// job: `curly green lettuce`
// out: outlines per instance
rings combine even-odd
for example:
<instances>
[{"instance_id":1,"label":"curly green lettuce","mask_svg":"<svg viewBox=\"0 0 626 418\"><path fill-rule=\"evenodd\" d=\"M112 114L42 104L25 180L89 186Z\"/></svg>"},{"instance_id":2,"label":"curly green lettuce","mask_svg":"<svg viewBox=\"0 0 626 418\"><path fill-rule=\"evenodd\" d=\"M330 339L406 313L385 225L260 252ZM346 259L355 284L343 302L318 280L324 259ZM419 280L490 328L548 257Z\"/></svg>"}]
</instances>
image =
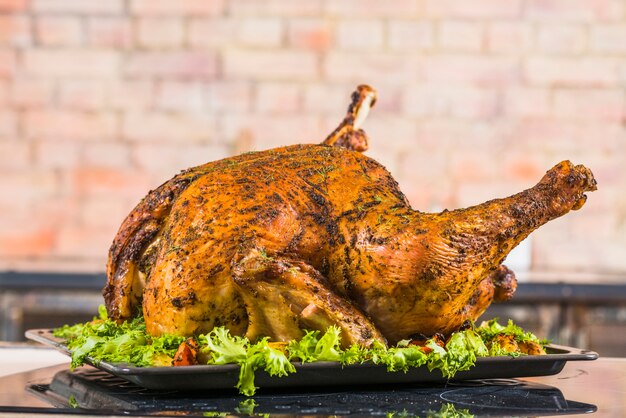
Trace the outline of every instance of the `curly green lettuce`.
<instances>
[{"instance_id":1,"label":"curly green lettuce","mask_svg":"<svg viewBox=\"0 0 626 418\"><path fill-rule=\"evenodd\" d=\"M66 325L53 331L53 335L66 341L66 345L71 354L71 369L75 368L85 363L87 356L96 364L102 361L129 364L142 367L168 365L180 344L184 341L184 337L169 335L163 335L159 337L151 337L146 333L144 320L141 316L129 322L117 323L108 319L105 310L99 308L99 316L90 322L70 326Z\"/></svg>"},{"instance_id":2,"label":"curly green lettuce","mask_svg":"<svg viewBox=\"0 0 626 418\"><path fill-rule=\"evenodd\" d=\"M453 378L457 372L468 370L475 365L478 358L493 355L512 355L498 351L498 345L491 341L499 335L510 335L520 342L528 341L539 342L536 336L523 330L511 321L504 327L495 320L485 322L480 326L453 333L443 347L433 339L426 341L424 348L413 344L407 339L390 348L376 341L369 347L354 345L342 349L341 330L333 325L323 333L319 331L307 331L301 339L282 344L271 343L267 337L252 344L246 337L232 336L225 327L217 327L207 334L196 337L202 359L213 365L234 364L239 366L239 376L236 388L244 395L251 396L256 392L255 377L256 370L263 370L271 376L281 377L297 372L293 362L308 362L331 361L346 366L368 362L386 367L388 372L407 372L410 368L424 366L431 370L439 370L444 378ZM99 316L90 322L60 327L53 332L56 337L64 339L71 354L71 367L75 368L85 363L88 358L95 363L102 361L129 364L141 367L160 366L169 366L178 348L185 338L171 335L153 337L147 334L143 317L119 324L108 319L104 309L100 309Z\"/></svg>"}]
</instances>

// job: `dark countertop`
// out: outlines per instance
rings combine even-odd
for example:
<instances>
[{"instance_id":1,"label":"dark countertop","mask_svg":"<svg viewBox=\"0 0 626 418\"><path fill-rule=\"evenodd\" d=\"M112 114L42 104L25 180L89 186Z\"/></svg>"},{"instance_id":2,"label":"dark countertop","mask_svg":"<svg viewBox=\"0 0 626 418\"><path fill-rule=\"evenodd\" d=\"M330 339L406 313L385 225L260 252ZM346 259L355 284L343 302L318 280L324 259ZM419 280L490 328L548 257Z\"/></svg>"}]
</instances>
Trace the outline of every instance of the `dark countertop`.
<instances>
[{"instance_id":1,"label":"dark countertop","mask_svg":"<svg viewBox=\"0 0 626 418\"><path fill-rule=\"evenodd\" d=\"M559 388L566 399L597 405L598 410L592 417L626 417L626 358L602 358L589 362L572 362L567 364L562 372L557 375L544 377L527 378L523 380L545 384Z\"/></svg>"},{"instance_id":2,"label":"dark countertop","mask_svg":"<svg viewBox=\"0 0 626 418\"><path fill-rule=\"evenodd\" d=\"M407 416L425 416L428 411L439 411L452 403L457 410L467 409L476 416L572 416L586 413L598 417L626 417L626 359L601 358L594 361L568 362L562 372L555 376L519 379L502 379L484 384L450 384L446 386L420 386L410 385L399 388L389 387L326 388L310 391L264 392L254 397L255 414L270 413L284 416L315 415L387 416L393 412ZM16 416L68 413L126 415L140 412L142 406L148 405L150 414L167 412L174 414L190 410L197 414L207 413L214 414L227 412L236 415L247 415L241 404L246 399L233 393L163 393L147 392L113 380L110 392L102 396L89 396L89 402L99 410L80 410L67 407L69 393L86 382L81 380L81 375L91 376L95 374L91 368L69 373L66 364L0 378L0 414ZM63 382L59 389L51 392L49 384L58 372L56 382Z\"/></svg>"}]
</instances>

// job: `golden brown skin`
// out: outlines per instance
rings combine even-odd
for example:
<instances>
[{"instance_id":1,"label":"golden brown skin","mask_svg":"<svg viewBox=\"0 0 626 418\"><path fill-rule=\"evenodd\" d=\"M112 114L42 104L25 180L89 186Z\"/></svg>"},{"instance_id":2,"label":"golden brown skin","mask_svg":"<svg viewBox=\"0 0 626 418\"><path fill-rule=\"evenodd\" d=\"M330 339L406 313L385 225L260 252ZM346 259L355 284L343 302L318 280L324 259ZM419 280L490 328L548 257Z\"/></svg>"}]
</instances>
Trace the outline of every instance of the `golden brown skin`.
<instances>
[{"instance_id":1,"label":"golden brown skin","mask_svg":"<svg viewBox=\"0 0 626 418\"><path fill-rule=\"evenodd\" d=\"M254 339L266 335L279 342L300 337L304 329L324 329L333 323L342 329L344 344L357 343L368 345L375 340L392 343L415 334L452 333L468 319L475 320L493 300L510 298L516 286L513 274L501 264L508 253L531 232L543 224L582 206L586 198L584 192L597 189L591 171L564 161L548 171L536 186L510 197L489 201L473 207L438 213L423 213L412 209L385 167L356 151L367 149L367 140L359 125L375 97L372 89L364 85L355 93L350 111L338 129L320 145L297 145L240 155L188 169L148 194L124 221L111 247L107 269L108 283L103 291L109 316L119 320L134 317L142 307L148 331L154 335L169 333L187 336L207 332L216 326L227 326L233 333Z\"/></svg>"}]
</instances>

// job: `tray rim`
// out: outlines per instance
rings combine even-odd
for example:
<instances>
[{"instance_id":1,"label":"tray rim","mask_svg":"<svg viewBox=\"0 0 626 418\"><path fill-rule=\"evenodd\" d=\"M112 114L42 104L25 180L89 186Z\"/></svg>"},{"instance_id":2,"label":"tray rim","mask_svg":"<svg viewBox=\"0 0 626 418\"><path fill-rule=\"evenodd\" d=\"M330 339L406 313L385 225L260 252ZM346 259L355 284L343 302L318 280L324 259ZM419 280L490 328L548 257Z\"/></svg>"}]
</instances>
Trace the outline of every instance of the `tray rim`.
<instances>
[{"instance_id":1,"label":"tray rim","mask_svg":"<svg viewBox=\"0 0 626 418\"><path fill-rule=\"evenodd\" d=\"M195 374L220 374L240 369L238 364L213 365L171 366L140 367L124 363L112 363L105 361L96 361L89 356L85 359L87 364L116 375L123 376L148 375ZM550 344L545 347L557 352L544 355L525 355L517 357L507 356L499 356L477 357L476 366L483 364L510 362L539 363L577 361L592 361L599 358L599 354L593 351L574 347L554 344ZM53 329L46 328L30 329L25 332L25 336L29 339L54 348L70 357L71 352L63 342L63 340L52 335ZM369 362L342 366L339 362L323 361L303 363L298 361L292 362L297 370L350 369L385 368L385 365L377 365Z\"/></svg>"}]
</instances>

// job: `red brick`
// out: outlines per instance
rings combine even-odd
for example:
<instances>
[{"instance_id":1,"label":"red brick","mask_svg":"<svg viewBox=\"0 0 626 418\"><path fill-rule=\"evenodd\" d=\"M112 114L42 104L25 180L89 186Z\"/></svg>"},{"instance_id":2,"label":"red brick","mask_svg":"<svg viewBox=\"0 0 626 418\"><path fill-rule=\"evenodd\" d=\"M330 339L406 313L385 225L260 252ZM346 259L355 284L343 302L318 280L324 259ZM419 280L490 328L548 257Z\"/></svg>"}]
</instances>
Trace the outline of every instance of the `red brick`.
<instances>
[{"instance_id":1,"label":"red brick","mask_svg":"<svg viewBox=\"0 0 626 418\"><path fill-rule=\"evenodd\" d=\"M525 13L530 19L535 20L558 22L586 22L616 20L624 18L625 7L624 2L611 0L529 0L525 7Z\"/></svg>"},{"instance_id":2,"label":"red brick","mask_svg":"<svg viewBox=\"0 0 626 418\"><path fill-rule=\"evenodd\" d=\"M93 197L87 197L81 200L79 204L79 219L80 225L86 229L98 229L102 228L104 233L109 236L109 240L112 241L118 227L133 208L125 201L129 199L122 199L116 196L95 196ZM106 256L106 251L99 256Z\"/></svg>"},{"instance_id":3,"label":"red brick","mask_svg":"<svg viewBox=\"0 0 626 418\"><path fill-rule=\"evenodd\" d=\"M443 153L430 153L426 154L415 149L413 152L405 152L402 156L397 173L397 179L401 185L402 189L411 196L411 202L416 205L419 199L414 197L419 194L423 188L440 184L440 179L448 179L448 161ZM431 202L419 202L420 210L430 210L430 207L424 207L425 204L431 205ZM447 188L451 191L451 186Z\"/></svg>"},{"instance_id":4,"label":"red brick","mask_svg":"<svg viewBox=\"0 0 626 418\"><path fill-rule=\"evenodd\" d=\"M128 144L117 142L94 142L85 145L82 149L81 156L81 161L85 166L90 167L121 168L127 168L131 166L130 149Z\"/></svg>"},{"instance_id":5,"label":"red brick","mask_svg":"<svg viewBox=\"0 0 626 418\"><path fill-rule=\"evenodd\" d=\"M448 110L448 105L442 90L442 86L412 85L407 86L403 96L402 113L414 117L442 116L447 114Z\"/></svg>"},{"instance_id":6,"label":"red brick","mask_svg":"<svg viewBox=\"0 0 626 418\"><path fill-rule=\"evenodd\" d=\"M413 17L417 17L421 11L421 2L417 0L389 0L385 1L369 0L333 0L326 3L325 8L326 13L332 16L348 17L349 18L362 17L383 18L388 17L395 18L401 16L406 18Z\"/></svg>"},{"instance_id":7,"label":"red brick","mask_svg":"<svg viewBox=\"0 0 626 418\"><path fill-rule=\"evenodd\" d=\"M615 59L602 57L586 57L532 57L527 60L524 70L526 80L533 85L545 85L559 87L596 87L615 86L619 81L619 63Z\"/></svg>"},{"instance_id":8,"label":"red brick","mask_svg":"<svg viewBox=\"0 0 626 418\"><path fill-rule=\"evenodd\" d=\"M55 232L49 227L45 227L29 226L27 225L19 230L9 231L4 230L0 235L0 253L5 257L32 257L44 255L49 253L53 247L55 239Z\"/></svg>"},{"instance_id":9,"label":"red brick","mask_svg":"<svg viewBox=\"0 0 626 418\"><path fill-rule=\"evenodd\" d=\"M59 192L59 182L54 172L33 167L27 171L20 170L16 171L1 170L0 175L0 203L7 203L7 200L17 205L24 203L29 203L33 201L50 199Z\"/></svg>"},{"instance_id":10,"label":"red brick","mask_svg":"<svg viewBox=\"0 0 626 418\"><path fill-rule=\"evenodd\" d=\"M594 199L597 194L588 194L588 200L584 207L586 210L574 219L571 226L571 233L573 238L583 240L590 235L589 232L593 231L594 238L599 239L610 240L615 234L616 229L619 228L620 222L619 215L612 213L606 213L611 208L606 205L596 205L601 199ZM618 204L617 199L613 199L612 204Z\"/></svg>"},{"instance_id":11,"label":"red brick","mask_svg":"<svg viewBox=\"0 0 626 418\"><path fill-rule=\"evenodd\" d=\"M499 109L497 92L491 89L460 87L430 86L410 88L405 89L404 111L409 115L422 117L435 116L445 116L463 119L490 119L497 115Z\"/></svg>"},{"instance_id":12,"label":"red brick","mask_svg":"<svg viewBox=\"0 0 626 418\"><path fill-rule=\"evenodd\" d=\"M574 89L570 90L556 90L554 93L554 112L557 117L571 118L576 120L583 119L588 119L605 120L619 122L626 119L626 97L621 91L615 90L579 89Z\"/></svg>"},{"instance_id":13,"label":"red brick","mask_svg":"<svg viewBox=\"0 0 626 418\"><path fill-rule=\"evenodd\" d=\"M247 78L265 80L308 80L315 79L318 75L317 57L314 53L305 51L291 50L260 51L255 50L228 49L223 52L223 69L225 77L238 79Z\"/></svg>"},{"instance_id":14,"label":"red brick","mask_svg":"<svg viewBox=\"0 0 626 418\"><path fill-rule=\"evenodd\" d=\"M34 49L25 51L23 56L24 62L24 71L28 74L47 76L64 76L68 77L75 76L79 77L83 76L87 77L92 76L117 76L120 66L121 54L117 52L111 51L78 49L80 50L56 50Z\"/></svg>"},{"instance_id":15,"label":"red brick","mask_svg":"<svg viewBox=\"0 0 626 418\"><path fill-rule=\"evenodd\" d=\"M187 144L183 147L169 144L137 144L132 148L133 160L138 167L146 172L159 174L162 180L168 179L181 170L224 158L232 155L232 149L224 144L217 145L213 144Z\"/></svg>"},{"instance_id":16,"label":"red brick","mask_svg":"<svg viewBox=\"0 0 626 418\"><path fill-rule=\"evenodd\" d=\"M150 18L139 18L137 25L137 46L149 48L165 48L182 47L184 40L184 32L183 19L179 17L152 17Z\"/></svg>"},{"instance_id":17,"label":"red brick","mask_svg":"<svg viewBox=\"0 0 626 418\"><path fill-rule=\"evenodd\" d=\"M301 111L302 96L300 87L296 84L288 83L262 83L257 86L255 104L254 109L259 112L264 113L292 113Z\"/></svg>"},{"instance_id":18,"label":"red brick","mask_svg":"<svg viewBox=\"0 0 626 418\"><path fill-rule=\"evenodd\" d=\"M388 40L389 46L393 51L410 52L414 52L430 50L433 48L435 36L435 26L433 22L429 21L405 20L390 20L388 24Z\"/></svg>"},{"instance_id":19,"label":"red brick","mask_svg":"<svg viewBox=\"0 0 626 418\"><path fill-rule=\"evenodd\" d=\"M550 89L530 88L517 87L504 90L503 105L503 112L506 116L521 117L549 117L551 114Z\"/></svg>"},{"instance_id":20,"label":"red brick","mask_svg":"<svg viewBox=\"0 0 626 418\"><path fill-rule=\"evenodd\" d=\"M35 22L35 36L39 45L46 46L73 46L80 45L83 41L83 27L82 22L78 17L58 16L47 16L45 17L38 17Z\"/></svg>"},{"instance_id":21,"label":"red brick","mask_svg":"<svg viewBox=\"0 0 626 418\"><path fill-rule=\"evenodd\" d=\"M337 46L342 49L351 50L380 50L383 44L384 32L383 22L375 19L352 19L350 20L340 21L337 26Z\"/></svg>"},{"instance_id":22,"label":"red brick","mask_svg":"<svg viewBox=\"0 0 626 418\"><path fill-rule=\"evenodd\" d=\"M449 180L441 179L430 182L415 181L408 179L402 181L400 185L408 200L412 208L425 212L439 212L445 209L453 209L455 205L453 190L453 186Z\"/></svg>"},{"instance_id":23,"label":"red brick","mask_svg":"<svg viewBox=\"0 0 626 418\"><path fill-rule=\"evenodd\" d=\"M567 216L541 229L541 232L533 235L533 269L540 271L565 271L569 272L596 271L608 271L608 264L623 260L613 248L612 243L588 233L585 237L571 237L572 224L577 222L587 212L584 210L579 214ZM576 275L572 275L570 280L576 280ZM587 276L585 283L592 279ZM587 231L594 230L588 226ZM619 246L617 250L623 250ZM597 277L592 274L591 278Z\"/></svg>"},{"instance_id":24,"label":"red brick","mask_svg":"<svg viewBox=\"0 0 626 418\"><path fill-rule=\"evenodd\" d=\"M31 0L31 6L33 11L38 12L43 12L48 14L53 13L65 13L90 15L105 14L120 14L124 12L124 0L90 1L80 0Z\"/></svg>"},{"instance_id":25,"label":"red brick","mask_svg":"<svg viewBox=\"0 0 626 418\"><path fill-rule=\"evenodd\" d=\"M237 40L240 44L248 46L267 47L277 47L281 45L284 37L284 24L280 19L274 18L244 18L239 24Z\"/></svg>"},{"instance_id":26,"label":"red brick","mask_svg":"<svg viewBox=\"0 0 626 418\"><path fill-rule=\"evenodd\" d=\"M456 190L455 197L455 207L463 208L480 204L493 199L504 198L512 195L528 188L533 185L523 182L518 182L508 181L506 182L493 179L490 181L482 181L474 182L462 181L455 185Z\"/></svg>"},{"instance_id":27,"label":"red brick","mask_svg":"<svg viewBox=\"0 0 626 418\"><path fill-rule=\"evenodd\" d=\"M124 115L123 122L123 134L124 138L135 141L149 141L166 143L179 142L185 143L190 142L210 142L215 137L216 123L215 118L204 114L178 114L159 112L134 112Z\"/></svg>"},{"instance_id":28,"label":"red brick","mask_svg":"<svg viewBox=\"0 0 626 418\"><path fill-rule=\"evenodd\" d=\"M427 16L446 19L453 18L476 18L480 19L495 18L517 18L521 16L523 4L521 0L510 0L506 1L494 0L483 0L479 2L468 2L453 0L426 0L425 5L425 12Z\"/></svg>"},{"instance_id":29,"label":"red brick","mask_svg":"<svg viewBox=\"0 0 626 418\"><path fill-rule=\"evenodd\" d=\"M337 125L345 113L349 102L349 98L354 89L354 84L350 82L341 84L327 82L329 83L321 83L309 84L304 86L303 109L306 113L326 115L337 118L337 121L331 121L332 129Z\"/></svg>"},{"instance_id":30,"label":"red brick","mask_svg":"<svg viewBox=\"0 0 626 418\"><path fill-rule=\"evenodd\" d=\"M77 167L72 169L68 172L70 185L72 194L81 197L102 197L131 198L139 200L155 185L151 183L147 174L129 168L125 169L121 169L100 167Z\"/></svg>"},{"instance_id":31,"label":"red brick","mask_svg":"<svg viewBox=\"0 0 626 418\"><path fill-rule=\"evenodd\" d=\"M52 102L54 84L51 80L43 78L16 78L11 82L10 102L17 107L38 107L47 105Z\"/></svg>"},{"instance_id":32,"label":"red brick","mask_svg":"<svg viewBox=\"0 0 626 418\"><path fill-rule=\"evenodd\" d=\"M8 104L9 102L9 90L8 86L9 86L8 82L5 80L0 80L0 108L2 108Z\"/></svg>"},{"instance_id":33,"label":"red brick","mask_svg":"<svg viewBox=\"0 0 626 418\"><path fill-rule=\"evenodd\" d=\"M297 17L304 17L319 16L322 11L322 0L295 1L283 0L268 0L261 2L254 0L230 0L228 4L228 14L234 16L274 16Z\"/></svg>"},{"instance_id":34,"label":"red brick","mask_svg":"<svg viewBox=\"0 0 626 418\"><path fill-rule=\"evenodd\" d=\"M0 109L0 137L15 137L17 134L17 116L15 112L11 110L7 109Z\"/></svg>"},{"instance_id":35,"label":"red brick","mask_svg":"<svg viewBox=\"0 0 626 418\"><path fill-rule=\"evenodd\" d=\"M211 83L207 86L208 90L208 109L213 112L229 111L236 112L247 112L251 109L252 95L252 89L250 83L244 82L238 82L220 81Z\"/></svg>"},{"instance_id":36,"label":"red brick","mask_svg":"<svg viewBox=\"0 0 626 418\"><path fill-rule=\"evenodd\" d=\"M430 82L453 83L471 84L491 87L498 86L506 86L516 84L520 81L520 69L517 59L513 57L440 54L427 57L424 60L424 71L423 76L425 80Z\"/></svg>"},{"instance_id":37,"label":"red brick","mask_svg":"<svg viewBox=\"0 0 626 418\"><path fill-rule=\"evenodd\" d=\"M190 18L187 29L188 42L191 47L209 48L228 47L236 43L238 26L237 21L230 18Z\"/></svg>"},{"instance_id":38,"label":"red brick","mask_svg":"<svg viewBox=\"0 0 626 418\"><path fill-rule=\"evenodd\" d=\"M229 47L235 44L237 39L238 24L237 21L231 18L212 18L198 19L190 18L187 24L187 43L193 48L207 48L211 49L216 48Z\"/></svg>"},{"instance_id":39,"label":"red brick","mask_svg":"<svg viewBox=\"0 0 626 418\"><path fill-rule=\"evenodd\" d=\"M63 107L86 110L97 110L105 105L105 87L102 81L98 80L62 80L58 89L58 103Z\"/></svg>"},{"instance_id":40,"label":"red brick","mask_svg":"<svg viewBox=\"0 0 626 418\"><path fill-rule=\"evenodd\" d=\"M163 16L181 15L198 16L218 16L223 14L225 5L223 0L131 0L130 9L133 14L144 16L154 15Z\"/></svg>"},{"instance_id":41,"label":"red brick","mask_svg":"<svg viewBox=\"0 0 626 418\"><path fill-rule=\"evenodd\" d=\"M452 153L449 158L449 175L454 182L459 184L485 181L488 182L494 179L500 174L498 171L498 165L494 162L493 157L481 150L477 150L460 153Z\"/></svg>"},{"instance_id":42,"label":"red brick","mask_svg":"<svg viewBox=\"0 0 626 418\"><path fill-rule=\"evenodd\" d=\"M528 118L523 121L515 125L510 134L509 142L518 144L524 150L533 153L543 153L554 154L555 152L568 153L575 151L576 147L572 142L572 138L575 133L575 127L566 125L551 118Z\"/></svg>"},{"instance_id":43,"label":"red brick","mask_svg":"<svg viewBox=\"0 0 626 418\"><path fill-rule=\"evenodd\" d=\"M613 54L622 54L626 53L626 24L605 24L593 26L591 29L589 43L591 51Z\"/></svg>"},{"instance_id":44,"label":"red brick","mask_svg":"<svg viewBox=\"0 0 626 418\"><path fill-rule=\"evenodd\" d=\"M7 76L11 76L14 74L16 65L16 57L14 51L7 49L0 49L0 77Z\"/></svg>"},{"instance_id":45,"label":"red brick","mask_svg":"<svg viewBox=\"0 0 626 418\"><path fill-rule=\"evenodd\" d=\"M153 94L154 86L152 81L144 79L129 79L125 80L118 80L107 83L105 90L105 96L106 106L110 107L116 110L134 110L145 109L152 105L154 93Z\"/></svg>"},{"instance_id":46,"label":"red brick","mask_svg":"<svg viewBox=\"0 0 626 418\"><path fill-rule=\"evenodd\" d=\"M92 227L69 225L62 224L58 231L52 254L56 257L70 257L75 258L90 257L99 259L103 266L105 265L107 253L115 234L116 227L111 225L108 226ZM119 220L111 220L112 224Z\"/></svg>"},{"instance_id":47,"label":"red brick","mask_svg":"<svg viewBox=\"0 0 626 418\"><path fill-rule=\"evenodd\" d=\"M495 157L502 148L502 144L506 139L505 135L508 131L508 125L504 132L501 126L490 121L489 122L446 118L429 118L420 120L417 127L416 149L424 154L441 152L452 153L463 153L479 149L487 150Z\"/></svg>"},{"instance_id":48,"label":"red brick","mask_svg":"<svg viewBox=\"0 0 626 418\"><path fill-rule=\"evenodd\" d=\"M315 50L326 50L332 45L333 39L333 26L329 19L315 18L293 18L288 21L288 42L291 47Z\"/></svg>"},{"instance_id":49,"label":"red brick","mask_svg":"<svg viewBox=\"0 0 626 418\"><path fill-rule=\"evenodd\" d=\"M28 0L0 0L0 12L22 12L28 9Z\"/></svg>"},{"instance_id":50,"label":"red brick","mask_svg":"<svg viewBox=\"0 0 626 418\"><path fill-rule=\"evenodd\" d=\"M88 44L95 47L106 47L124 49L129 48L132 44L132 32L130 19L123 17L90 17L87 21L87 31L86 36Z\"/></svg>"},{"instance_id":51,"label":"red brick","mask_svg":"<svg viewBox=\"0 0 626 418\"><path fill-rule=\"evenodd\" d=\"M445 50L478 52L482 49L484 41L484 31L483 24L479 22L463 21L444 21L439 24L438 39L438 43L441 48Z\"/></svg>"},{"instance_id":52,"label":"red brick","mask_svg":"<svg viewBox=\"0 0 626 418\"><path fill-rule=\"evenodd\" d=\"M135 76L158 76L181 77L214 77L217 73L217 58L215 52L211 51L173 51L169 52L135 52L128 57L125 67L125 71L128 75Z\"/></svg>"},{"instance_id":53,"label":"red brick","mask_svg":"<svg viewBox=\"0 0 626 418\"><path fill-rule=\"evenodd\" d=\"M363 128L368 135L370 148L366 153L370 156L379 155L383 160L387 160L395 167L396 165L396 157L415 150L419 145L417 141L417 136L418 122L407 118L388 114L377 116L374 112L365 122ZM335 117L335 123L338 124L340 118ZM331 133L330 129L327 134Z\"/></svg>"},{"instance_id":54,"label":"red brick","mask_svg":"<svg viewBox=\"0 0 626 418\"><path fill-rule=\"evenodd\" d=\"M31 31L31 22L28 16L18 15L0 15L0 45L18 47L25 47L30 46L32 42Z\"/></svg>"},{"instance_id":55,"label":"red brick","mask_svg":"<svg viewBox=\"0 0 626 418\"><path fill-rule=\"evenodd\" d=\"M320 143L329 132L322 133L319 118L314 116L276 115L269 119L266 115L251 114L245 115L227 114L221 120L221 127L220 136L226 141L233 144L244 134L250 136L250 150L262 150L279 146L303 143Z\"/></svg>"},{"instance_id":56,"label":"red brick","mask_svg":"<svg viewBox=\"0 0 626 418\"><path fill-rule=\"evenodd\" d=\"M563 24L549 23L540 25L537 32L537 49L543 52L561 54L575 54L583 52L587 43L586 29L583 25L569 24Z\"/></svg>"},{"instance_id":57,"label":"red brick","mask_svg":"<svg viewBox=\"0 0 626 418\"><path fill-rule=\"evenodd\" d=\"M552 166L553 162L549 160L546 155L542 155L530 153L524 153L512 150L503 154L500 166L498 168L498 176L508 181L526 184L530 187L539 181L544 175L547 170Z\"/></svg>"},{"instance_id":58,"label":"red brick","mask_svg":"<svg viewBox=\"0 0 626 418\"><path fill-rule=\"evenodd\" d=\"M30 145L25 141L13 140L0 140L0 167L4 170L30 169L31 159Z\"/></svg>"},{"instance_id":59,"label":"red brick","mask_svg":"<svg viewBox=\"0 0 626 418\"><path fill-rule=\"evenodd\" d=\"M80 152L81 144L73 140L51 140L48 139L36 141L34 145L34 161L37 167L48 169L53 169L74 167L80 164Z\"/></svg>"},{"instance_id":60,"label":"red brick","mask_svg":"<svg viewBox=\"0 0 626 418\"><path fill-rule=\"evenodd\" d=\"M155 107L159 109L175 111L190 111L201 112L206 109L208 100L206 83L189 81L164 81L159 83L156 91L155 102Z\"/></svg>"},{"instance_id":61,"label":"red brick","mask_svg":"<svg viewBox=\"0 0 626 418\"><path fill-rule=\"evenodd\" d=\"M30 224L36 226L49 227L56 231L58 230L60 225L66 223L76 224L79 217L79 212L78 208L79 198L76 196L67 196L65 192L66 188L61 185L63 191L54 196L32 202L26 210L26 216L21 212L19 216L26 219L31 218ZM65 172L56 170L57 173L65 174ZM20 223L25 224L20 218ZM64 177L62 175L56 177Z\"/></svg>"},{"instance_id":62,"label":"red brick","mask_svg":"<svg viewBox=\"0 0 626 418\"><path fill-rule=\"evenodd\" d=\"M533 46L533 25L527 22L511 21L499 21L488 24L485 45L487 51L501 53L509 53L517 55L521 52L525 52L531 50Z\"/></svg>"},{"instance_id":63,"label":"red brick","mask_svg":"<svg viewBox=\"0 0 626 418\"><path fill-rule=\"evenodd\" d=\"M324 75L328 81L337 82L372 83L377 80L388 82L398 82L405 83L419 78L419 59L415 56L405 56L397 54L383 53L347 53L331 52L326 55L323 63Z\"/></svg>"},{"instance_id":64,"label":"red brick","mask_svg":"<svg viewBox=\"0 0 626 418\"><path fill-rule=\"evenodd\" d=\"M90 113L74 111L50 110L30 110L25 113L22 125L25 130L25 135L30 138L73 139L101 139L115 137L117 134L117 119L115 114L102 112L96 113Z\"/></svg>"}]
</instances>

